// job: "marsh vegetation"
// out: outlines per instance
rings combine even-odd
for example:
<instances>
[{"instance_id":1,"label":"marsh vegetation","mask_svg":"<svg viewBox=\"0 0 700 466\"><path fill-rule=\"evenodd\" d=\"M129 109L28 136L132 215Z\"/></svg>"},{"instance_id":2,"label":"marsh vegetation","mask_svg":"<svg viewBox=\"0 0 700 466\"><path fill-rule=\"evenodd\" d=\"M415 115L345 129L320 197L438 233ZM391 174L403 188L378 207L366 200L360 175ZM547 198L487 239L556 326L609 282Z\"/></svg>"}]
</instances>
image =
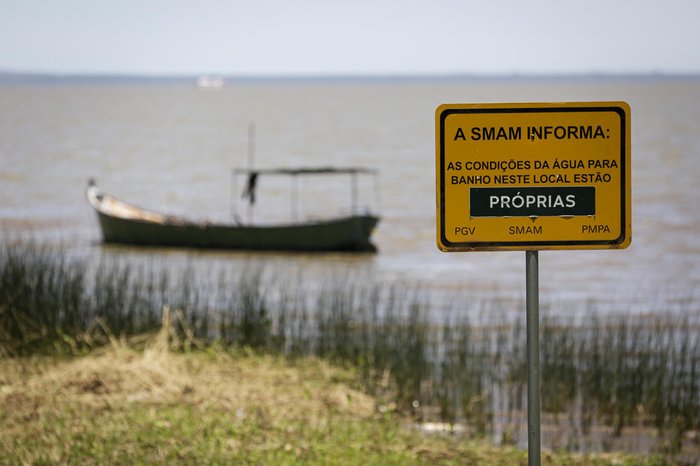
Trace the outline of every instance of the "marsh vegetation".
<instances>
[{"instance_id":1,"label":"marsh vegetation","mask_svg":"<svg viewBox=\"0 0 700 466\"><path fill-rule=\"evenodd\" d=\"M493 439L499 444L522 443L526 392L525 327L517 320L504 323L497 314L474 317L457 306L439 314L431 311L431 295L418 284L367 283L360 277L331 278L320 286L305 286L304 276L279 275L257 267L236 271L213 270L203 274L190 269L175 272L108 258L97 263L68 254L64 249L27 242L6 242L0 252L0 352L7 357L63 353L78 354L127 337L157 332L163 324L163 310L168 308L170 333L186 347L224 348L278 355L293 360L312 356L356 372L358 388L380 400L378 410L406 413L419 423L431 421L464 428L469 434ZM686 302L686 312L639 315L631 312L603 315L585 307L576 311L544 309L541 326L542 417L552 434L543 436L546 446L574 450L602 450L615 448L617 440L631 433L645 438L636 449L677 453L698 451L697 434L700 429L700 342L697 322L690 317L698 314L699 302Z\"/></svg>"}]
</instances>

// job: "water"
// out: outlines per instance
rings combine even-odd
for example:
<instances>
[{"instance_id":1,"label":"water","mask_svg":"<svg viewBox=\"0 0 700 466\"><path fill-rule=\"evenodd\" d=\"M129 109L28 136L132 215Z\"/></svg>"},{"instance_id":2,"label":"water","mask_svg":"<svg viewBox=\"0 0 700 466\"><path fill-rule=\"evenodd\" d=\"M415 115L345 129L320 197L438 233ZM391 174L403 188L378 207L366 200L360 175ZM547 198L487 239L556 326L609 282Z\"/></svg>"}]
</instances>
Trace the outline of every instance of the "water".
<instances>
[{"instance_id":1,"label":"water","mask_svg":"<svg viewBox=\"0 0 700 466\"><path fill-rule=\"evenodd\" d=\"M93 85L0 87L0 232L5 237L27 236L61 242L84 254L124 256L169 264L198 264L204 272L217 263L234 269L256 263L278 270L303 269L311 276L340 276L349 271L366 275L369 280L420 283L439 295L459 294L477 302L486 299L522 300L525 291L525 254L521 252L441 253L435 245L435 163L434 112L439 103L626 100L632 108L632 146L633 238L631 248L621 251L547 251L540 254L540 300L544 305L563 302L595 303L597 309L638 313L676 311L700 313L700 208L700 162L700 80L696 79L549 79L250 82L234 84L214 92L181 85ZM248 126L255 125L255 167L320 165L367 166L380 170L380 204L382 220L373 238L380 251L375 255L249 253L152 250L101 246L98 224L83 195L88 178L94 177L103 190L153 210L222 222L231 221L231 167L245 167L248 159ZM261 182L259 192L268 208L256 212L256 220L277 220L290 212L287 187ZM302 183L308 190L303 214L314 215L320 187ZM361 202L375 205L373 186L363 186Z\"/></svg>"}]
</instances>

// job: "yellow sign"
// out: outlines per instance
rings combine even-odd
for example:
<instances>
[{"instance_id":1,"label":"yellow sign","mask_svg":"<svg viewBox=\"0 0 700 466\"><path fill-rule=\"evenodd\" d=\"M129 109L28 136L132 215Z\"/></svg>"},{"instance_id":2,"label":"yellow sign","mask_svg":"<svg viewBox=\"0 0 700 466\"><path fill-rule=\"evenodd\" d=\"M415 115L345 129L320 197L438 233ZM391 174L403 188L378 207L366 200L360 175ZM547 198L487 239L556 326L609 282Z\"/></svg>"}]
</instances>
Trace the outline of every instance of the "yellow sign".
<instances>
[{"instance_id":1,"label":"yellow sign","mask_svg":"<svg viewBox=\"0 0 700 466\"><path fill-rule=\"evenodd\" d=\"M436 111L437 243L442 251L580 249L619 249L628 247L631 241L630 108L626 102L585 102L577 103L455 104L440 105Z\"/></svg>"}]
</instances>

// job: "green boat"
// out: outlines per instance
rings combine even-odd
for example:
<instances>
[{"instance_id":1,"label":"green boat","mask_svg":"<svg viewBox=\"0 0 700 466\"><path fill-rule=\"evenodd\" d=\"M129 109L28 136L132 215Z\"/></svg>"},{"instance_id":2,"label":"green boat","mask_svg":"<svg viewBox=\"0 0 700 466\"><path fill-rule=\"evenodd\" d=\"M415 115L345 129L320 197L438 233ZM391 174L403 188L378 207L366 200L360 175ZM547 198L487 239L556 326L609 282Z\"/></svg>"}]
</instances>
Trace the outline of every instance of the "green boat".
<instances>
[{"instance_id":1,"label":"green boat","mask_svg":"<svg viewBox=\"0 0 700 466\"><path fill-rule=\"evenodd\" d=\"M148 246L281 251L356 251L373 252L377 250L369 239L379 220L377 216L369 212L359 213L353 203L351 214L327 219L271 225L243 224L239 221L228 224L194 221L182 217L163 214L144 209L101 191L91 179L87 189L87 199L97 214L104 242ZM353 181L353 197L356 197L356 176L362 174L376 174L373 170L358 168L303 168L294 169L234 170L234 176L246 175L248 181L244 192L252 205L255 201L255 190L259 175L319 175L350 174Z\"/></svg>"}]
</instances>

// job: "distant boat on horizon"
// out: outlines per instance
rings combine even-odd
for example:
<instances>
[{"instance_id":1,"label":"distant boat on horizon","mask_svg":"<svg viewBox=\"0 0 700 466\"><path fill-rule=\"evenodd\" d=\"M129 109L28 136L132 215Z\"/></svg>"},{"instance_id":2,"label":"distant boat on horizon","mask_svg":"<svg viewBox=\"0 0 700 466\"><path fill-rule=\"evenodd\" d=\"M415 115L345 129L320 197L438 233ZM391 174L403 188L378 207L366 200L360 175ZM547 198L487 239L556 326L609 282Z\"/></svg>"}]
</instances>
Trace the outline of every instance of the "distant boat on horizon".
<instances>
[{"instance_id":1,"label":"distant boat on horizon","mask_svg":"<svg viewBox=\"0 0 700 466\"><path fill-rule=\"evenodd\" d=\"M209 90L216 89L220 89L224 87L225 83L224 78L216 76L208 76L199 76L196 81L196 86L201 89Z\"/></svg>"}]
</instances>

